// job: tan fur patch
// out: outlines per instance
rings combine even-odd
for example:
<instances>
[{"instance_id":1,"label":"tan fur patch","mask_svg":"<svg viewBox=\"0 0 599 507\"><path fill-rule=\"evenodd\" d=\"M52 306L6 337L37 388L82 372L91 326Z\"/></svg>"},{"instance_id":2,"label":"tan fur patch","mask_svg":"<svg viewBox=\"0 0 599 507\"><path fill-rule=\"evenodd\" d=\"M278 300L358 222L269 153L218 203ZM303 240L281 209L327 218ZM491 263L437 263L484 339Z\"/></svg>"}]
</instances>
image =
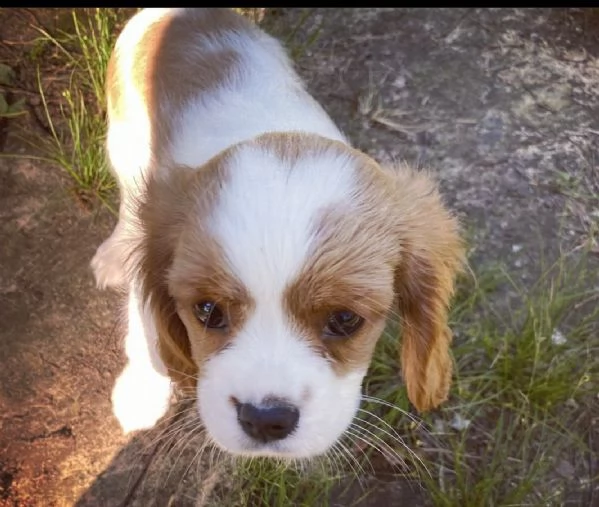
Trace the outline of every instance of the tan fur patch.
<instances>
[{"instance_id":1,"label":"tan fur patch","mask_svg":"<svg viewBox=\"0 0 599 507\"><path fill-rule=\"evenodd\" d=\"M365 175L381 171L375 163L363 154L338 143L330 143L329 148L341 150L355 159L359 180L356 190L356 200L350 203L350 211L333 207L325 210L314 224L315 246L300 275L287 289L286 302L289 310L302 334L308 337L315 346L333 359L333 366L340 375L352 370L366 368L370 362L375 345L384 327L385 321L394 299L393 286L393 272L399 259L400 245L395 234L388 203L384 201L385 187L376 188L367 182ZM366 320L360 331L346 339L322 338L322 331L328 317L334 310L352 310Z\"/></svg>"},{"instance_id":2,"label":"tan fur patch","mask_svg":"<svg viewBox=\"0 0 599 507\"><path fill-rule=\"evenodd\" d=\"M177 117L189 100L201 93L215 89L233 75L239 62L239 55L233 49L202 50L202 45L215 41L225 33L233 31L251 33L256 29L251 22L227 8L214 9L187 9L184 14L172 13L153 23L146 31L135 48L123 48L119 50L133 52L133 68L123 69L121 65L122 58L118 51L114 52L109 63L107 81L107 92L110 116L117 119L126 117L129 97L125 94L125 83L128 79L142 96L152 129L151 149L158 161L163 161L173 134L173 119Z\"/></svg>"},{"instance_id":3,"label":"tan fur patch","mask_svg":"<svg viewBox=\"0 0 599 507\"><path fill-rule=\"evenodd\" d=\"M229 154L225 152L211 160L198 171L182 167L170 168L167 178L149 177L146 194L138 205L138 211L142 240L138 251L139 261L138 275L141 281L144 299L149 300L158 331L159 352L173 379L183 385L193 385L198 372L198 364L194 360L204 355L201 344L191 343L187 330L178 313L184 306L182 314L187 315L187 323L191 326L191 310L193 305L210 297L245 302L238 283L226 275L227 271L222 253L218 245L202 225L208 218L213 207L220 188L227 179L226 165ZM211 335L204 346L212 352L216 347ZM213 273L215 278L200 280L202 273ZM243 307L241 303L229 307L233 314ZM175 295L181 297L180 302L176 302Z\"/></svg>"},{"instance_id":4,"label":"tan fur patch","mask_svg":"<svg viewBox=\"0 0 599 507\"><path fill-rule=\"evenodd\" d=\"M233 274L226 262L224 253L215 239L194 224L184 231L178 245L174 263L169 271L168 278L169 291L176 300L179 314L186 325L191 346L191 355L194 363L200 367L211 356L227 346L243 326L255 304L243 285ZM193 311L193 305L206 301L215 302L224 314L228 322L227 330L208 329L195 318Z\"/></svg>"},{"instance_id":5,"label":"tan fur patch","mask_svg":"<svg viewBox=\"0 0 599 507\"><path fill-rule=\"evenodd\" d=\"M448 326L447 313L454 287L455 275L463 267L465 253L457 221L444 207L435 185L425 174L402 168L395 176L397 202L403 203L398 215L398 233L403 242L402 260L396 269L395 286L402 323L402 344L401 359L403 375L406 382L409 398L419 411L424 411L436 407L447 398L451 380L452 364L450 354L451 332Z\"/></svg>"}]
</instances>

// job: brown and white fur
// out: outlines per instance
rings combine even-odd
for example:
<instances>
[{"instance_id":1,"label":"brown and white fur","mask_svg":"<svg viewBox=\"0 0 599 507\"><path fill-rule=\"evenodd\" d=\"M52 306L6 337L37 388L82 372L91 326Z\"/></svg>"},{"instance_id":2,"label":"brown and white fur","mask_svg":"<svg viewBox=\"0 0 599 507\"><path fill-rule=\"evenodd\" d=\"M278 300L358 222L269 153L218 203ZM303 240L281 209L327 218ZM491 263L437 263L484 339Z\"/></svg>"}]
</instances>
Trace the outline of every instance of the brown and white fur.
<instances>
[{"instance_id":1,"label":"brown and white fur","mask_svg":"<svg viewBox=\"0 0 599 507\"><path fill-rule=\"evenodd\" d=\"M173 382L196 393L198 413L210 437L221 447L236 454L299 458L325 453L348 428L361 400L361 384L387 317L397 311L402 321L401 365L410 401L423 412L446 400L452 372L447 311L463 252L456 221L444 207L434 183L425 175L403 166L386 168L355 149L305 89L280 44L230 9L145 9L130 20L117 41L107 76L109 130L106 148L121 190L120 219L112 235L99 248L91 264L99 287L123 286L128 289L127 365L113 391L113 410L126 432L151 426L166 412Z\"/></svg>"}]
</instances>

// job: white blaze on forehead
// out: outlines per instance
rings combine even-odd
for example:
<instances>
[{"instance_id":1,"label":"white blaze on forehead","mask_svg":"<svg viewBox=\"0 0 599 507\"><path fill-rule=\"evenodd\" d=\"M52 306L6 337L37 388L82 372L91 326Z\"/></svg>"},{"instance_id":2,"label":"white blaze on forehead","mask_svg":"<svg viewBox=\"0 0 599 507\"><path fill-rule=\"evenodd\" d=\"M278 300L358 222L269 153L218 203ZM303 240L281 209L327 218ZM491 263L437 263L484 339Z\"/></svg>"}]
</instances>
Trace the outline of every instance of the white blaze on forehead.
<instances>
[{"instance_id":1,"label":"white blaze on forehead","mask_svg":"<svg viewBox=\"0 0 599 507\"><path fill-rule=\"evenodd\" d=\"M280 293L299 271L305 262L313 239L314 225L320 211L331 205L350 207L352 191L354 187L355 162L350 155L337 154L333 150L301 156L295 161L283 161L279 156L259 147L241 147L230 160L229 179L221 191L209 224L222 246L232 269L248 289L257 302L280 297Z\"/></svg>"}]
</instances>

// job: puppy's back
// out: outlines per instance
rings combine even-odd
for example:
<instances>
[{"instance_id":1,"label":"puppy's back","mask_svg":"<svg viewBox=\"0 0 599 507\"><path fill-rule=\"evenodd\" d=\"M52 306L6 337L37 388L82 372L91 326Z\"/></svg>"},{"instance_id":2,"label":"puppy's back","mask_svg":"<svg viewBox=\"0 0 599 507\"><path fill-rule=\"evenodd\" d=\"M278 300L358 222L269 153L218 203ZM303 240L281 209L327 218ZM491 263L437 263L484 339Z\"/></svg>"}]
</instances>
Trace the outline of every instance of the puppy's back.
<instances>
[{"instance_id":1,"label":"puppy's back","mask_svg":"<svg viewBox=\"0 0 599 507\"><path fill-rule=\"evenodd\" d=\"M145 9L131 19L119 37L110 64L107 79L108 110L110 126L108 145L111 160L118 173L131 173L172 162L196 167L231 145L269 131L301 130L314 132L343 141L342 136L321 108L304 90L281 45L250 22L230 9L217 9Z\"/></svg>"},{"instance_id":2,"label":"puppy's back","mask_svg":"<svg viewBox=\"0 0 599 507\"><path fill-rule=\"evenodd\" d=\"M142 170L148 167L152 161L160 163L168 153L176 119L182 108L195 97L219 86L231 74L236 63L236 55L231 49L214 47L214 41L218 41L225 33L251 34L253 30L252 24L228 9L144 9L131 18L119 36L109 64L106 84L109 126L108 150L117 172L134 171L133 166ZM129 153L134 160L120 163L121 152Z\"/></svg>"}]
</instances>

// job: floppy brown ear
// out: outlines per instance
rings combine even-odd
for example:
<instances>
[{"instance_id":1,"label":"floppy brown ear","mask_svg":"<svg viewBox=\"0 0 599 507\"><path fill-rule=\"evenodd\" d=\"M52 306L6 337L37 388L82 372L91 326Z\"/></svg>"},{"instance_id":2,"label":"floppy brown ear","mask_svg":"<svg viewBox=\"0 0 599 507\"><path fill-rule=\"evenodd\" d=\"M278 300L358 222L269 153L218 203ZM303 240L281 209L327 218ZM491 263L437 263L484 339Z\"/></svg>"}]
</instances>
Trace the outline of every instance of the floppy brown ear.
<instances>
[{"instance_id":1,"label":"floppy brown ear","mask_svg":"<svg viewBox=\"0 0 599 507\"><path fill-rule=\"evenodd\" d=\"M183 387L193 387L197 373L197 367L192 359L191 348L186 329L177 312L175 300L169 293L167 276L173 260L174 253L188 209L186 205L187 183L183 169L173 169L172 172L180 174L166 180L151 177L146 185L147 191L137 204L137 216L142 237L136 254L137 271L135 275L140 282L144 301L148 301L154 320L158 336L158 351L173 381Z\"/></svg>"},{"instance_id":2,"label":"floppy brown ear","mask_svg":"<svg viewBox=\"0 0 599 507\"><path fill-rule=\"evenodd\" d=\"M459 234L457 221L444 207L434 182L425 174L415 172L407 168L400 168L397 172L399 205L400 241L402 245L401 260L395 274L395 290L397 295L402 326L401 364L409 399L419 411L426 411L436 407L447 398L452 376L452 363L449 351L452 336L448 324L448 308L454 289L455 274L463 267L464 249Z\"/></svg>"}]
</instances>

